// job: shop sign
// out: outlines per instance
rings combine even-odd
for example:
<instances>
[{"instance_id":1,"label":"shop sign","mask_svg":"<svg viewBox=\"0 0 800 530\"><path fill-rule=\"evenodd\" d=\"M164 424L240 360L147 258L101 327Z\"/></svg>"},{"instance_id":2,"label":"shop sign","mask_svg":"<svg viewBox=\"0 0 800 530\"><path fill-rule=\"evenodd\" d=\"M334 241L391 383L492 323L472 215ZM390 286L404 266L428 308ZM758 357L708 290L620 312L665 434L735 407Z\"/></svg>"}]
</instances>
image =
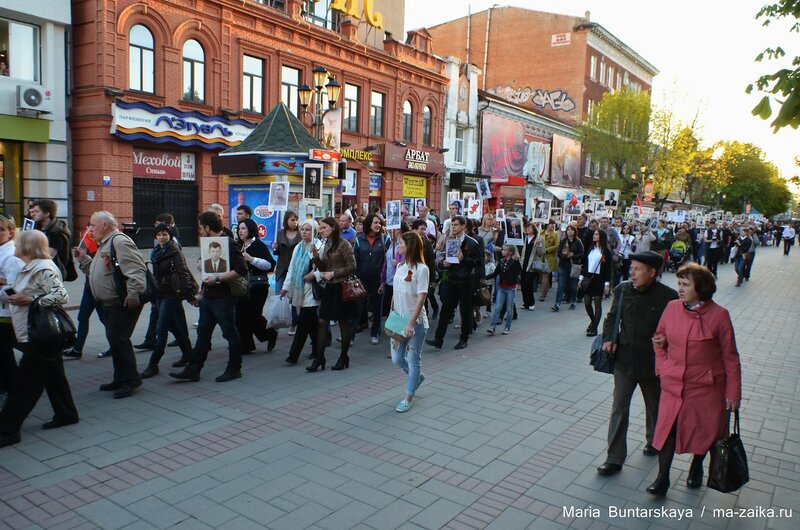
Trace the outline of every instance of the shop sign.
<instances>
[{"instance_id":1,"label":"shop sign","mask_svg":"<svg viewBox=\"0 0 800 530\"><path fill-rule=\"evenodd\" d=\"M353 149L341 149L341 157L345 159L355 160L362 161L372 161L373 156L372 152Z\"/></svg>"},{"instance_id":2,"label":"shop sign","mask_svg":"<svg viewBox=\"0 0 800 530\"><path fill-rule=\"evenodd\" d=\"M196 179L196 158L194 153L185 153L140 149L133 149L133 176L137 177L192 181Z\"/></svg>"},{"instance_id":3,"label":"shop sign","mask_svg":"<svg viewBox=\"0 0 800 530\"><path fill-rule=\"evenodd\" d=\"M196 112L182 112L169 107L157 108L145 103L139 102L130 103L118 100L112 104L112 121L110 133L128 140L146 140L157 143L174 143L185 147L196 146L208 149L222 149L236 145L246 138L256 126L242 119L231 120L221 117L209 117Z\"/></svg>"},{"instance_id":4,"label":"shop sign","mask_svg":"<svg viewBox=\"0 0 800 530\"><path fill-rule=\"evenodd\" d=\"M335 161L339 161L342 159L342 155L337 151L333 151L321 149L309 149L309 157L311 160L327 162Z\"/></svg>"},{"instance_id":5,"label":"shop sign","mask_svg":"<svg viewBox=\"0 0 800 530\"><path fill-rule=\"evenodd\" d=\"M425 177L420 177L404 175L403 178L403 197L427 197L427 182Z\"/></svg>"},{"instance_id":6,"label":"shop sign","mask_svg":"<svg viewBox=\"0 0 800 530\"><path fill-rule=\"evenodd\" d=\"M330 9L339 12L344 15L360 20L362 11L359 7L359 0L331 0ZM363 13L367 24L378 29L383 29L383 15L374 10L373 0L361 0L363 3Z\"/></svg>"},{"instance_id":7,"label":"shop sign","mask_svg":"<svg viewBox=\"0 0 800 530\"><path fill-rule=\"evenodd\" d=\"M431 174L441 173L444 169L444 159L443 154L434 151L406 148L392 144L384 144L384 155L383 166L387 168L416 171Z\"/></svg>"}]
</instances>

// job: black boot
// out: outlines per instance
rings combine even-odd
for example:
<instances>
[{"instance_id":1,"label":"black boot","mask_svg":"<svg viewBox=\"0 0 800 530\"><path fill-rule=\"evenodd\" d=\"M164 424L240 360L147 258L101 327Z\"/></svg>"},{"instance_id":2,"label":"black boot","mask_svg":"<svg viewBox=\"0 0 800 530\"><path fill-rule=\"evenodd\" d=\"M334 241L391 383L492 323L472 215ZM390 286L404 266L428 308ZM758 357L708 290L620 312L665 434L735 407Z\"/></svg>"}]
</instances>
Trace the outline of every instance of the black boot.
<instances>
[{"instance_id":1,"label":"black boot","mask_svg":"<svg viewBox=\"0 0 800 530\"><path fill-rule=\"evenodd\" d=\"M346 354L340 356L336 364L330 369L337 371L345 369L349 367L349 356Z\"/></svg>"},{"instance_id":2,"label":"black boot","mask_svg":"<svg viewBox=\"0 0 800 530\"><path fill-rule=\"evenodd\" d=\"M159 372L158 364L152 362L152 359L147 367L141 372L140 377L143 379L147 379L152 377L158 374Z\"/></svg>"},{"instance_id":3,"label":"black boot","mask_svg":"<svg viewBox=\"0 0 800 530\"><path fill-rule=\"evenodd\" d=\"M181 354L182 354L180 359L172 364L173 367L178 368L184 367L188 365L191 360L192 354L193 353L191 344L190 340L187 339L184 343L180 344Z\"/></svg>"},{"instance_id":4,"label":"black boot","mask_svg":"<svg viewBox=\"0 0 800 530\"><path fill-rule=\"evenodd\" d=\"M705 455L701 456L695 455L691 463L686 483L688 488L693 489L701 487L703 478L703 461Z\"/></svg>"},{"instance_id":5,"label":"black boot","mask_svg":"<svg viewBox=\"0 0 800 530\"><path fill-rule=\"evenodd\" d=\"M316 372L319 368L324 372L326 361L324 357L320 359L319 357L315 357L311 365L305 368L309 372Z\"/></svg>"},{"instance_id":6,"label":"black boot","mask_svg":"<svg viewBox=\"0 0 800 530\"><path fill-rule=\"evenodd\" d=\"M655 481L649 486L646 489L647 492L657 496L664 496L669 488L670 483L669 479L669 475L664 473L659 472L657 476Z\"/></svg>"}]
</instances>

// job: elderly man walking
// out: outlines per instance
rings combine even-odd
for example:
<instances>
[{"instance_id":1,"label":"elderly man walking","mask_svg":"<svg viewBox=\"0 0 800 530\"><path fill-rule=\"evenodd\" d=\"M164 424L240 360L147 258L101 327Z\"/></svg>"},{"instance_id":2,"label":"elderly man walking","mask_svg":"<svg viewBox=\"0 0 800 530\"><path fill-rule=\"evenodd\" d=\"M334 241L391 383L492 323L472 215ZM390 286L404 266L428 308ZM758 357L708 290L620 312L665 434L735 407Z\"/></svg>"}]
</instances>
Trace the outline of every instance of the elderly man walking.
<instances>
[{"instance_id":1,"label":"elderly man walking","mask_svg":"<svg viewBox=\"0 0 800 530\"><path fill-rule=\"evenodd\" d=\"M655 372L655 353L652 341L660 318L667 304L678 297L675 290L657 281L664 260L657 252L647 251L631 255L630 281L620 283L614 290L614 299L603 325L604 350L615 354L613 400L608 432L607 460L597 470L600 475L609 476L620 471L627 456L627 434L630 404L633 393L638 384L644 398L646 417L646 445L642 453L650 457L658 453L652 446L660 396L660 384ZM621 322L617 342L611 340L616 319L616 311L621 298L622 304Z\"/></svg>"},{"instance_id":2,"label":"elderly man walking","mask_svg":"<svg viewBox=\"0 0 800 530\"><path fill-rule=\"evenodd\" d=\"M100 386L100 391L113 391L115 399L129 397L142 383L136 364L131 338L142 309L140 298L146 291L146 266L140 252L131 238L120 232L118 222L109 211L98 211L91 216L90 225L94 238L98 243L98 249L93 259L79 247L74 251L81 268L88 277L92 294L103 314L106 336L111 347L114 370L113 381ZM116 274L124 278L124 289L119 292L115 278Z\"/></svg>"}]
</instances>

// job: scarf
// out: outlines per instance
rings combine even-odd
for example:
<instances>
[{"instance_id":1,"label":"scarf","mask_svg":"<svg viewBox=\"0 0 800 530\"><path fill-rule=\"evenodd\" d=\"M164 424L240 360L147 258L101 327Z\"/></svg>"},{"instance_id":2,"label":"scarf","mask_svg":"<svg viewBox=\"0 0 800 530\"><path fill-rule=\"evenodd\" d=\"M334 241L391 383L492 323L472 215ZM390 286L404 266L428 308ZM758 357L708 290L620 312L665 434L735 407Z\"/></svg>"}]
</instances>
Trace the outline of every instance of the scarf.
<instances>
[{"instance_id":1,"label":"scarf","mask_svg":"<svg viewBox=\"0 0 800 530\"><path fill-rule=\"evenodd\" d=\"M305 282L303 278L309 270L309 266L312 258L310 251L311 246L315 244L313 236L312 240L309 244L302 240L295 246L289 268L293 284L286 286L289 298L296 307L302 307L305 294ZM312 222L313 233L316 233L316 223Z\"/></svg>"},{"instance_id":2,"label":"scarf","mask_svg":"<svg viewBox=\"0 0 800 530\"><path fill-rule=\"evenodd\" d=\"M159 261L168 251L172 250L175 246L172 240L170 240L162 247L159 243L155 246L151 253L150 259L151 263L155 263Z\"/></svg>"}]
</instances>

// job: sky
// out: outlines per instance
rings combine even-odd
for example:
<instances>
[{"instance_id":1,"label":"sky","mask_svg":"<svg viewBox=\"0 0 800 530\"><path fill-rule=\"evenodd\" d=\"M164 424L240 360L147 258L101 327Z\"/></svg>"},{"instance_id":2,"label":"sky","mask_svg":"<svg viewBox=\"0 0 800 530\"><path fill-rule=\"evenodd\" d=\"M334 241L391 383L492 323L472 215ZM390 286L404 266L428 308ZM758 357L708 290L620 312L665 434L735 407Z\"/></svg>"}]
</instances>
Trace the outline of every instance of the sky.
<instances>
[{"instance_id":1,"label":"sky","mask_svg":"<svg viewBox=\"0 0 800 530\"><path fill-rule=\"evenodd\" d=\"M772 73L789 61L755 63L755 57L767 47L781 46L790 57L800 54L800 35L788 32L788 24L774 25L764 29L755 15L768 0L675 0L667 2L616 0L436 0L406 0L405 30L431 26L467 15L470 8L474 14L496 4L583 17L587 10L591 12L591 21L600 24L661 71L654 79L652 100L655 107L671 109L682 121L691 122L697 115L703 145L710 145L719 140L736 140L760 146L786 179L800 173L793 158L800 155L800 130L785 128L775 135L768 122L751 115L751 110L763 95L745 93L746 86L765 73Z\"/></svg>"}]
</instances>

